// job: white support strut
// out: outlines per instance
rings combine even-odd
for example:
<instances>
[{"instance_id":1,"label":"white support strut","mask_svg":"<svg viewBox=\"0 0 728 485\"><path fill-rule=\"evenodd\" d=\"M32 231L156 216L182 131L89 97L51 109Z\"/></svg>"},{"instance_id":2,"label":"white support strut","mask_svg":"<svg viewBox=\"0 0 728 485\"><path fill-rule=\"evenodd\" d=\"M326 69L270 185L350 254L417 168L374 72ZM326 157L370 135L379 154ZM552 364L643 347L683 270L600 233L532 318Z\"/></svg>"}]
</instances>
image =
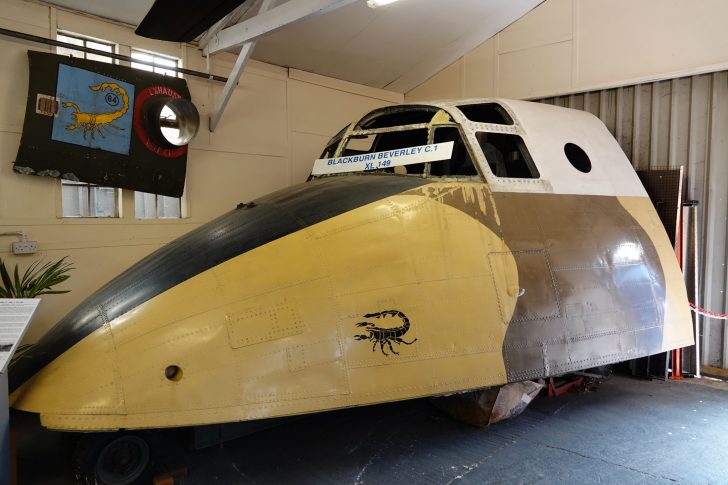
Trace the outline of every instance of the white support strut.
<instances>
[{"instance_id":1,"label":"white support strut","mask_svg":"<svg viewBox=\"0 0 728 485\"><path fill-rule=\"evenodd\" d=\"M242 22L224 29L212 37L203 51L205 55L211 55L223 51L235 48L295 22L303 19L323 14L352 3L358 0L290 0L285 3Z\"/></svg>"},{"instance_id":2,"label":"white support strut","mask_svg":"<svg viewBox=\"0 0 728 485\"><path fill-rule=\"evenodd\" d=\"M219 122L232 94L237 86L240 78L256 44L256 41L249 41L243 45L221 94L217 102L209 121L209 131L213 133L216 127ZM263 0L260 7L258 14L267 12L274 0Z\"/></svg>"}]
</instances>

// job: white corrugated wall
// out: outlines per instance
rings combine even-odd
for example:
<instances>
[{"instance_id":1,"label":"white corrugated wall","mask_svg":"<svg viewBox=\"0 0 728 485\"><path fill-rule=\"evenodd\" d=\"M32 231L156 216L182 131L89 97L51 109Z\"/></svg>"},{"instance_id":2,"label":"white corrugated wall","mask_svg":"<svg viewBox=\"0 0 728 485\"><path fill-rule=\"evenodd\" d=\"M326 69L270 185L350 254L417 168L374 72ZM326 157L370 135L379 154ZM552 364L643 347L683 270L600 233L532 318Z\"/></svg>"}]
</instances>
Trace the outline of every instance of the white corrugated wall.
<instances>
[{"instance_id":1,"label":"white corrugated wall","mask_svg":"<svg viewBox=\"0 0 728 485\"><path fill-rule=\"evenodd\" d=\"M618 141L636 169L647 169L655 167L684 167L687 178L686 198L699 201L699 253L701 301L696 303L710 310L725 314L728 307L726 292L728 284L727 260L728 216L728 71L544 99L541 102L588 111L599 117ZM728 334L724 320L702 319L703 364L728 369Z\"/></svg>"}]
</instances>

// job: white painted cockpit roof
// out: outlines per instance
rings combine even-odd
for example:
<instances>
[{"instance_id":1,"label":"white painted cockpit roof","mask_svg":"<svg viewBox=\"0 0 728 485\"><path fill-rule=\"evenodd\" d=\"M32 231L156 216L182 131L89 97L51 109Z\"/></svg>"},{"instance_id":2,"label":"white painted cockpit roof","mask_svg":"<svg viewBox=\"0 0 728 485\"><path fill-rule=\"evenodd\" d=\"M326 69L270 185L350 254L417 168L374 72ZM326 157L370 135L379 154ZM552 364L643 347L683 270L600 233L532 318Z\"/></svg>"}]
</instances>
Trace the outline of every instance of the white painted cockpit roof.
<instances>
[{"instance_id":1,"label":"white painted cockpit roof","mask_svg":"<svg viewBox=\"0 0 728 485\"><path fill-rule=\"evenodd\" d=\"M624 196L647 196L645 191L631 164L617 142L602 122L591 113L533 102L502 99L471 99L422 103L442 108L448 112L461 127L493 192L524 192ZM474 134L480 131L515 133L522 137L540 174L539 179L520 179L495 176L490 170ZM497 103L506 109L514 120L514 126L470 122L457 107L464 104ZM585 151L591 162L591 171L584 173L574 168L567 158L563 148L568 143L575 144Z\"/></svg>"}]
</instances>

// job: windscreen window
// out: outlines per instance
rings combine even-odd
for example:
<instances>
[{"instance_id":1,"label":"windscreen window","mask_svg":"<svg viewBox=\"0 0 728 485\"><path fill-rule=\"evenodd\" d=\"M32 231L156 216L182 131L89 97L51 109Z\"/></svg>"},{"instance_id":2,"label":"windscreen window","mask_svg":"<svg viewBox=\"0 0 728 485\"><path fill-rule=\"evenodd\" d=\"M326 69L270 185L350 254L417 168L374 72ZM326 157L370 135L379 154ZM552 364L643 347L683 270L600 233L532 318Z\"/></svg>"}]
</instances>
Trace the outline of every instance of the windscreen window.
<instances>
[{"instance_id":1,"label":"windscreen window","mask_svg":"<svg viewBox=\"0 0 728 485\"><path fill-rule=\"evenodd\" d=\"M476 137L492 173L498 177L512 178L538 179L540 175L521 137L516 135L486 132L477 132Z\"/></svg>"},{"instance_id":2,"label":"windscreen window","mask_svg":"<svg viewBox=\"0 0 728 485\"><path fill-rule=\"evenodd\" d=\"M347 156L395 150L425 145L428 145L428 132L427 128L420 128L408 130L387 132L374 134L362 135L354 135L349 138L343 151L341 156ZM381 172L394 172L402 174L414 174L421 175L424 173L425 163L396 167L389 167L377 170Z\"/></svg>"},{"instance_id":3,"label":"windscreen window","mask_svg":"<svg viewBox=\"0 0 728 485\"><path fill-rule=\"evenodd\" d=\"M430 172L431 176L473 176L478 174L472 159L457 127L435 127L433 143L437 143L454 142L453 150L451 158L447 160L432 162Z\"/></svg>"},{"instance_id":4,"label":"windscreen window","mask_svg":"<svg viewBox=\"0 0 728 485\"><path fill-rule=\"evenodd\" d=\"M437 112L438 108L427 106L401 106L384 108L371 113L361 120L358 126L359 129L367 129L387 128L408 125L429 123L432 118Z\"/></svg>"},{"instance_id":5,"label":"windscreen window","mask_svg":"<svg viewBox=\"0 0 728 485\"><path fill-rule=\"evenodd\" d=\"M479 103L481 104L462 105L457 107L468 120L475 122L505 125L512 125L514 124L513 120L506 110L500 105L496 103Z\"/></svg>"},{"instance_id":6,"label":"windscreen window","mask_svg":"<svg viewBox=\"0 0 728 485\"><path fill-rule=\"evenodd\" d=\"M326 147L323 152L319 158L331 158L333 157L340 142L349 125L347 125L338 132L328 143Z\"/></svg>"},{"instance_id":7,"label":"windscreen window","mask_svg":"<svg viewBox=\"0 0 728 485\"><path fill-rule=\"evenodd\" d=\"M319 158L331 158L334 156L339 140L327 146Z\"/></svg>"}]
</instances>

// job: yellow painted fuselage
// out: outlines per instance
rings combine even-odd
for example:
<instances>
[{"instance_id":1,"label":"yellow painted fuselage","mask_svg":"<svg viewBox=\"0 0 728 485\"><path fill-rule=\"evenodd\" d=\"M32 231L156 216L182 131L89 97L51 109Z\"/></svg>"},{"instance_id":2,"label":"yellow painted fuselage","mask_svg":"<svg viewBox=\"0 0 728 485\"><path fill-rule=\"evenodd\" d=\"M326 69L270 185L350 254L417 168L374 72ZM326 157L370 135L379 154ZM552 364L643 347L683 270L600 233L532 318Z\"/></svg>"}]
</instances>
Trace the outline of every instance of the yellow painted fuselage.
<instances>
[{"instance_id":1,"label":"yellow painted fuselage","mask_svg":"<svg viewBox=\"0 0 728 485\"><path fill-rule=\"evenodd\" d=\"M692 330L685 289L672 247L652 205L620 149L598 121L587 115L524 103L499 101L468 105L396 107L369 115L334 138L327 156L366 152L365 163L379 149L391 156L410 156L415 145L450 146L449 159L398 166L398 170L420 170L420 174L375 173L325 176L245 204L158 250L107 284L70 313L10 368L13 407L39 413L43 424L54 429L91 430L198 425L283 416L463 391L559 374L639 357L692 344ZM348 145L375 136L373 147L353 152ZM578 159L567 158L575 142L586 148ZM331 161L356 163L356 155Z\"/></svg>"},{"instance_id":2,"label":"yellow painted fuselage","mask_svg":"<svg viewBox=\"0 0 728 485\"><path fill-rule=\"evenodd\" d=\"M14 395L14 407L40 413L45 426L60 429L106 429L175 426L256 419L453 392L565 372L665 350L690 337L673 329L672 320L685 317L665 293L638 303L622 296L623 288L597 289L604 273L643 266L645 272L660 270L668 292L681 293L679 274L669 264L670 248L648 199L594 200L602 209L606 203L618 213L612 218L627 222L620 227L604 227L605 235L583 232L565 214L533 224L508 224L485 183L433 182L383 198L294 232L207 269L157 295L85 336L28 380ZM402 342L354 338L366 334L365 321L387 329L402 327L402 319L394 314L366 319L365 315L391 310L402 312L410 323ZM655 317L662 307L663 319L642 324L620 323L628 311L651 311ZM511 195L507 198L509 218L536 195ZM642 248L634 254L608 261L609 250L622 244ZM629 291L654 291L638 269ZM565 200L559 205L577 207L581 216L595 215L584 198L577 204ZM577 304L587 295L606 308ZM609 234L616 238L598 252L599 239ZM181 369L173 380L164 374L170 365ZM576 236L569 239L555 237L571 232ZM350 176L374 179L397 176ZM243 211L264 210L261 205Z\"/></svg>"}]
</instances>

